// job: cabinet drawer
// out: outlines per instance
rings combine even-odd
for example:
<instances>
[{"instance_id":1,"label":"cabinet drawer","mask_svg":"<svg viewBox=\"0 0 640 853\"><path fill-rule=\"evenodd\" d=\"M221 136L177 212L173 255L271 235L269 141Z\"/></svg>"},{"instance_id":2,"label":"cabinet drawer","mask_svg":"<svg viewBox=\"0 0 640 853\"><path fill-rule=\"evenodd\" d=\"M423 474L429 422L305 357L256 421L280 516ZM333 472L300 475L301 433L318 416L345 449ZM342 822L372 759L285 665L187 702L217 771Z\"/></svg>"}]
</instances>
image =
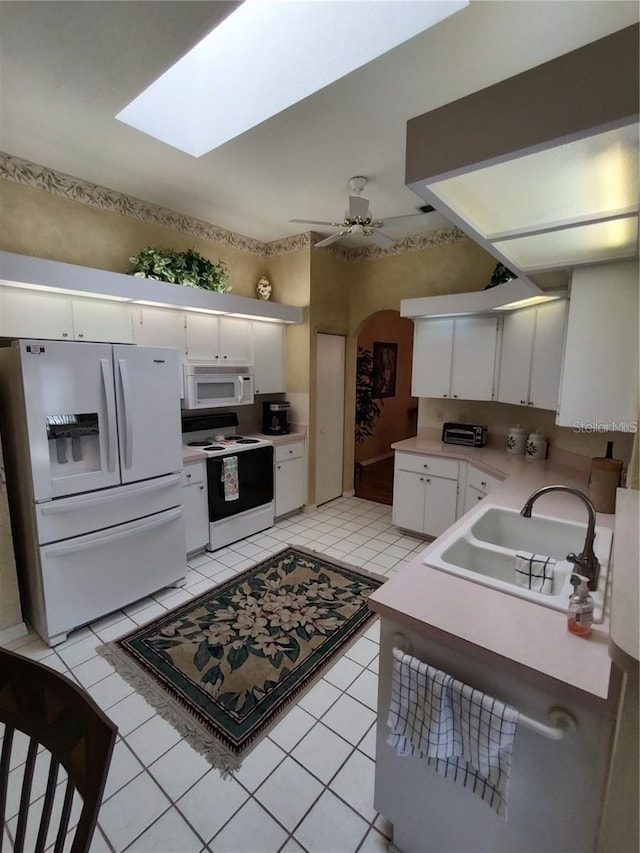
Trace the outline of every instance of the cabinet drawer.
<instances>
[{"instance_id":1,"label":"cabinet drawer","mask_svg":"<svg viewBox=\"0 0 640 853\"><path fill-rule=\"evenodd\" d=\"M282 462L291 459L304 457L304 441L298 441L288 444L275 445L275 462Z\"/></svg>"},{"instance_id":2,"label":"cabinet drawer","mask_svg":"<svg viewBox=\"0 0 640 853\"><path fill-rule=\"evenodd\" d=\"M459 467L459 462L449 459L410 453L396 453L396 466L400 469L418 473L427 473L437 476L454 479L458 479Z\"/></svg>"},{"instance_id":3,"label":"cabinet drawer","mask_svg":"<svg viewBox=\"0 0 640 853\"><path fill-rule=\"evenodd\" d=\"M495 488L501 483L500 479L487 474L483 471L469 464L467 472L467 485L472 487L487 494Z\"/></svg>"},{"instance_id":4,"label":"cabinet drawer","mask_svg":"<svg viewBox=\"0 0 640 853\"><path fill-rule=\"evenodd\" d=\"M182 469L181 476L181 482L182 486L187 486L196 483L204 483L205 477L205 462L196 462L188 464Z\"/></svg>"}]
</instances>

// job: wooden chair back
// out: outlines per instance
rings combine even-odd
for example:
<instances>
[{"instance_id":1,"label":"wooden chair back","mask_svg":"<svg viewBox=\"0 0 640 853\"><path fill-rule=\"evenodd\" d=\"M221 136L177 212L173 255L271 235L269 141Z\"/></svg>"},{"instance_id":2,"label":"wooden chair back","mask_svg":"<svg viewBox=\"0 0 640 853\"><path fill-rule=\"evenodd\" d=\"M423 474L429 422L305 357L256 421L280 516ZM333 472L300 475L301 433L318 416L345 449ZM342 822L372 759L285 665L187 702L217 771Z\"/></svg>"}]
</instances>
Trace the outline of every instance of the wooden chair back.
<instances>
[{"instance_id":1,"label":"wooden chair back","mask_svg":"<svg viewBox=\"0 0 640 853\"><path fill-rule=\"evenodd\" d=\"M65 676L37 662L4 649L0 650L0 833L5 822L9 784L21 786L18 816L13 842L16 853L39 853L50 848L55 834L54 853L60 853L71 842L70 853L86 853L89 849L97 820L118 728L86 693ZM43 797L38 797L33 785L36 763L41 768L48 765L46 785ZM75 813L79 806L81 810L75 829L69 830L72 807ZM25 760L23 750L24 742L28 741ZM5 836L0 834L0 851Z\"/></svg>"}]
</instances>

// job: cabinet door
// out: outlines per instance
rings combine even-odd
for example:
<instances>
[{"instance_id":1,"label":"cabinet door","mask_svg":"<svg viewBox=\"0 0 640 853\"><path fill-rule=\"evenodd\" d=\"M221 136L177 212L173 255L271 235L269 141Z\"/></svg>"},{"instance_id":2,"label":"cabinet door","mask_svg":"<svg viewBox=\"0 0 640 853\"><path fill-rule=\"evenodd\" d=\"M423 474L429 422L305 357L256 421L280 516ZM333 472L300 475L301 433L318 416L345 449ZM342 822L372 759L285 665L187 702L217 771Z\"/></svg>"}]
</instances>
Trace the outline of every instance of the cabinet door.
<instances>
[{"instance_id":1,"label":"cabinet door","mask_svg":"<svg viewBox=\"0 0 640 853\"><path fill-rule=\"evenodd\" d=\"M250 321L236 318L223 317L219 318L219 352L221 364L251 364L252 354L252 325Z\"/></svg>"},{"instance_id":2,"label":"cabinet door","mask_svg":"<svg viewBox=\"0 0 640 853\"><path fill-rule=\"evenodd\" d=\"M209 315L193 312L185 313L186 353L190 361L210 363L220 363L219 329L219 318Z\"/></svg>"},{"instance_id":3,"label":"cabinet door","mask_svg":"<svg viewBox=\"0 0 640 853\"><path fill-rule=\"evenodd\" d=\"M468 484L465 491L464 512L465 513L476 506L478 502L486 496L486 493L476 488L472 485Z\"/></svg>"},{"instance_id":4,"label":"cabinet door","mask_svg":"<svg viewBox=\"0 0 640 853\"><path fill-rule=\"evenodd\" d=\"M303 456L275 463L275 516L278 517L298 509L305 504L305 462Z\"/></svg>"},{"instance_id":5,"label":"cabinet door","mask_svg":"<svg viewBox=\"0 0 640 853\"><path fill-rule=\"evenodd\" d=\"M202 461L184 466L182 474L184 513L186 537L186 553L191 553L204 548L209 541L208 520L207 493L205 486L205 465Z\"/></svg>"},{"instance_id":6,"label":"cabinet door","mask_svg":"<svg viewBox=\"0 0 640 853\"><path fill-rule=\"evenodd\" d=\"M530 386L528 404L537 408L554 410L557 408L563 349L567 306L567 300L555 300L537 308L537 317L532 359Z\"/></svg>"},{"instance_id":7,"label":"cabinet door","mask_svg":"<svg viewBox=\"0 0 640 853\"><path fill-rule=\"evenodd\" d=\"M455 320L454 329L451 381L451 396L462 399L491 401L493 394L498 327L498 320L494 317L461 317Z\"/></svg>"},{"instance_id":8,"label":"cabinet door","mask_svg":"<svg viewBox=\"0 0 640 853\"><path fill-rule=\"evenodd\" d=\"M457 500L458 484L457 480L431 476L425 478L425 494L423 532L429 536L438 536L455 522L457 515Z\"/></svg>"},{"instance_id":9,"label":"cabinet door","mask_svg":"<svg viewBox=\"0 0 640 853\"><path fill-rule=\"evenodd\" d=\"M73 298L72 302L74 333L74 339L84 341L122 343L133 343L132 315L133 311L131 305L124 302L85 298Z\"/></svg>"},{"instance_id":10,"label":"cabinet door","mask_svg":"<svg viewBox=\"0 0 640 853\"><path fill-rule=\"evenodd\" d=\"M40 291L3 286L0 290L0 336L14 338L34 338L72 340L73 336L72 307L70 297Z\"/></svg>"},{"instance_id":11,"label":"cabinet door","mask_svg":"<svg viewBox=\"0 0 640 853\"><path fill-rule=\"evenodd\" d=\"M184 359L186 346L185 337L185 313L180 311L152 306L142 306L134 317L134 340L137 345L171 347L178 349L180 359Z\"/></svg>"},{"instance_id":12,"label":"cabinet door","mask_svg":"<svg viewBox=\"0 0 640 853\"><path fill-rule=\"evenodd\" d=\"M529 399L529 391L532 355L536 322L536 308L529 308L505 313L503 320L502 342L497 399L501 402L522 405L526 405Z\"/></svg>"},{"instance_id":13,"label":"cabinet door","mask_svg":"<svg viewBox=\"0 0 640 853\"><path fill-rule=\"evenodd\" d=\"M639 308L638 261L630 261L575 269L573 273L557 423L561 426L574 426L578 424L629 424L637 421L638 415Z\"/></svg>"},{"instance_id":14,"label":"cabinet door","mask_svg":"<svg viewBox=\"0 0 640 853\"><path fill-rule=\"evenodd\" d=\"M425 475L396 468L394 476L393 507L393 523L399 527L422 533L424 532L425 508Z\"/></svg>"},{"instance_id":15,"label":"cabinet door","mask_svg":"<svg viewBox=\"0 0 640 853\"><path fill-rule=\"evenodd\" d=\"M285 359L285 328L280 324L253 322L253 348L254 386L256 394L286 392Z\"/></svg>"},{"instance_id":16,"label":"cabinet door","mask_svg":"<svg viewBox=\"0 0 640 853\"><path fill-rule=\"evenodd\" d=\"M414 337L412 381L412 395L419 397L448 397L450 393L454 320L446 317L437 319L419 320L415 322Z\"/></svg>"}]
</instances>

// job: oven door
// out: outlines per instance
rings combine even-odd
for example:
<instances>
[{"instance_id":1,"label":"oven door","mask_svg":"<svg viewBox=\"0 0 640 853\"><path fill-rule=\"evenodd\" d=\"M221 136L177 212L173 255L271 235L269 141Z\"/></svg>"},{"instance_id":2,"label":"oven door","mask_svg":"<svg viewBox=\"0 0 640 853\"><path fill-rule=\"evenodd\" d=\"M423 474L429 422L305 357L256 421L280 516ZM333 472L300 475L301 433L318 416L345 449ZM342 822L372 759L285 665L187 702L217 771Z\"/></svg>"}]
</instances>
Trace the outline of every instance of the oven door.
<instances>
[{"instance_id":1,"label":"oven door","mask_svg":"<svg viewBox=\"0 0 640 853\"><path fill-rule=\"evenodd\" d=\"M273 446L267 446L244 451L234 454L207 458L208 509L210 522L215 522L245 511L267 504L274 498ZM236 499L226 499L224 485L224 459L237 455L238 490Z\"/></svg>"}]
</instances>

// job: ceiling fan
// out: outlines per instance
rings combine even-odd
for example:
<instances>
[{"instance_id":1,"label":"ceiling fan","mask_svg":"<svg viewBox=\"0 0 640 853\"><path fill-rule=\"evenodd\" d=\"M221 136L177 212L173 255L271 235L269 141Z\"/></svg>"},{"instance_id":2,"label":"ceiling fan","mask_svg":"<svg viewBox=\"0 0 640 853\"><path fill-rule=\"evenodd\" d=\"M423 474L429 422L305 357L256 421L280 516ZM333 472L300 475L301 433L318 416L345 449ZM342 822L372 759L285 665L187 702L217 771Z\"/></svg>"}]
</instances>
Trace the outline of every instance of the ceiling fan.
<instances>
[{"instance_id":1,"label":"ceiling fan","mask_svg":"<svg viewBox=\"0 0 640 853\"><path fill-rule=\"evenodd\" d=\"M330 245L346 235L361 235L370 239L381 248L389 248L397 242L380 230L382 226L394 226L435 210L429 205L420 208L420 213L378 220L372 218L369 208L369 200L360 196L369 180L363 176L354 176L349 181L350 194L349 199L349 209L342 222L334 222L294 219L288 221L296 223L337 227L339 231L315 244L316 248Z\"/></svg>"}]
</instances>

